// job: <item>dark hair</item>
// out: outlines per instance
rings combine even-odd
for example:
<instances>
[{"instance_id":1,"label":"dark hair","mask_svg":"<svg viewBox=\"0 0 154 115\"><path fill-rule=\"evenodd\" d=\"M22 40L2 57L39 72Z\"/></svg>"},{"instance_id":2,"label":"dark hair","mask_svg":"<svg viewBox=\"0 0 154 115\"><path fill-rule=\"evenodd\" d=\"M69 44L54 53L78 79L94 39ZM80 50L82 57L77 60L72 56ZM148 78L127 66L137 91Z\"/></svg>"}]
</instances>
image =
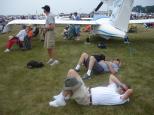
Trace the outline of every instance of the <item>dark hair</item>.
<instances>
[{"instance_id":1,"label":"dark hair","mask_svg":"<svg viewBox=\"0 0 154 115\"><path fill-rule=\"evenodd\" d=\"M119 58L115 59L119 62L121 62Z\"/></svg>"},{"instance_id":2,"label":"dark hair","mask_svg":"<svg viewBox=\"0 0 154 115\"><path fill-rule=\"evenodd\" d=\"M43 7L41 8L43 9L47 12L50 12L50 6L46 5Z\"/></svg>"},{"instance_id":3,"label":"dark hair","mask_svg":"<svg viewBox=\"0 0 154 115\"><path fill-rule=\"evenodd\" d=\"M22 29L26 29L26 25L22 25Z\"/></svg>"}]
</instances>

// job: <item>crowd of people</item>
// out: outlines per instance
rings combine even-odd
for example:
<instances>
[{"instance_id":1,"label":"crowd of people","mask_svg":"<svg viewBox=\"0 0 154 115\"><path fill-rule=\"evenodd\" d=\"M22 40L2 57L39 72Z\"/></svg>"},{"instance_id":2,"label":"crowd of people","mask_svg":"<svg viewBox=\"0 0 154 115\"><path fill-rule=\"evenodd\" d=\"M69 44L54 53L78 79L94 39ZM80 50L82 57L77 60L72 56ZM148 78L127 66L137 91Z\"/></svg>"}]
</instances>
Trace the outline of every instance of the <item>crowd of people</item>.
<instances>
[{"instance_id":1,"label":"crowd of people","mask_svg":"<svg viewBox=\"0 0 154 115\"><path fill-rule=\"evenodd\" d=\"M49 104L50 106L55 107L65 106L67 101L70 99L74 99L78 104L85 105L116 105L123 104L129 101L129 97L132 95L133 91L131 87L120 80L118 76L118 70L120 69L121 65L121 60L118 58L111 60L106 60L106 56L103 54L98 54L90 55L85 52L86 53L82 53L77 64L74 68L69 70L65 80L64 83L64 87L61 91L59 95L53 96L54 100L50 101ZM44 38L44 46L47 50L48 55L48 59L47 64L51 65L52 66L60 63L56 57L55 54L55 21L54 17L50 11L50 6L46 5L42 8L46 17L46 21L45 26L42 27L42 34ZM34 28L33 29L31 25L27 25L22 27L22 28L16 36L9 36L9 40L7 41L6 48L4 52L10 52L12 47L16 44L23 50L31 49L32 48L31 44L32 40L32 37L37 33L36 31L36 27ZM96 74L104 75L106 72L111 74L109 76L109 81L107 86L89 87L86 86L83 80L90 80ZM78 25L73 25L75 29L76 37L77 40L79 40L80 34L80 26ZM80 76L79 73L82 65L84 65L85 66L87 70L83 76ZM69 18L76 20L80 20L80 18L77 13L73 13L75 14ZM67 32L68 27L65 32ZM67 33L64 34L67 35Z\"/></svg>"}]
</instances>

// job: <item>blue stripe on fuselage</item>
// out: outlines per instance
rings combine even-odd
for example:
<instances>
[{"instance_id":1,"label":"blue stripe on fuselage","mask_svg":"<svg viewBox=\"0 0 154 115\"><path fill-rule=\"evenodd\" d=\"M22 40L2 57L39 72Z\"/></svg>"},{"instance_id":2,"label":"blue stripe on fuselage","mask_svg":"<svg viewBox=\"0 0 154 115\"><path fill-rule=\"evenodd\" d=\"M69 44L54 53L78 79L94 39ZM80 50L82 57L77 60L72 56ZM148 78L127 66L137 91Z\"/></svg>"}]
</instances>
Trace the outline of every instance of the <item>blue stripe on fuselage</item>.
<instances>
[{"instance_id":1,"label":"blue stripe on fuselage","mask_svg":"<svg viewBox=\"0 0 154 115\"><path fill-rule=\"evenodd\" d=\"M116 36L116 34L112 34L108 32L106 32L102 30L97 30L94 32L99 32L105 35L110 36Z\"/></svg>"}]
</instances>

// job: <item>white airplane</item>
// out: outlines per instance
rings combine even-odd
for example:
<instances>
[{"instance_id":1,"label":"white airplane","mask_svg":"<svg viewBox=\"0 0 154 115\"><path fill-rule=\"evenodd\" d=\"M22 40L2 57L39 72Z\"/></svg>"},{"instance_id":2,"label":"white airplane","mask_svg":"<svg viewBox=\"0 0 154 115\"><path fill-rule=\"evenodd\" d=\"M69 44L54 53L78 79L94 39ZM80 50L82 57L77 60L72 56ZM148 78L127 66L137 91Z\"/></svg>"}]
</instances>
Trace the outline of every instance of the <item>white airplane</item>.
<instances>
[{"instance_id":1,"label":"white airplane","mask_svg":"<svg viewBox=\"0 0 154 115\"><path fill-rule=\"evenodd\" d=\"M134 20L130 20L130 17L134 1L135 0L114 0L113 3L113 11L111 16L109 17L99 17L95 18L95 15L92 20L87 21L81 20L78 21L74 20L67 20L60 18L61 19L55 18L55 23L58 24L75 24L84 25L88 25L88 24L93 26L93 34L98 35L106 39L115 38L119 37L127 41L128 36L127 38L128 24L131 23L154 23L154 19L148 19ZM10 22L6 25L6 28L13 24L41 24L45 24L45 20L31 20L29 19L25 20L21 19L23 20L14 20ZM95 10L96 11L100 8L103 3L102 0L101 2Z\"/></svg>"}]
</instances>

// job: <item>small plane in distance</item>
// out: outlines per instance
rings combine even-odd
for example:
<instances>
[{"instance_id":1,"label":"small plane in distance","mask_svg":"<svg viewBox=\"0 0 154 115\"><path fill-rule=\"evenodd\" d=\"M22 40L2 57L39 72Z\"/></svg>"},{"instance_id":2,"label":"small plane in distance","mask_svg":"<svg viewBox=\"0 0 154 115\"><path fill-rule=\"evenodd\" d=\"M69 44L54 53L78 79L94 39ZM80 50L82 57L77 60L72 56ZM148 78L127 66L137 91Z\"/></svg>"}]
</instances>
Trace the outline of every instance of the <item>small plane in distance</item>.
<instances>
[{"instance_id":1,"label":"small plane in distance","mask_svg":"<svg viewBox=\"0 0 154 115\"><path fill-rule=\"evenodd\" d=\"M98 17L94 15L91 19L87 21L85 20L68 20L61 18L60 19L56 18L55 19L55 23L58 24L71 24L88 25L92 25L93 29L93 34L98 35L103 38L108 39L114 39L118 37L124 39L125 42L128 42L128 35L127 37L128 25L130 23L154 23L154 19L146 19L134 20L130 20L130 17L134 1L135 0L113 0L113 9L112 13L110 17L106 17L102 16ZM7 26L8 27L13 24L36 24L38 25L45 24L45 20L38 20L23 19L19 20L14 20L10 22L7 24L5 29L7 30ZM103 1L101 1L94 11L96 12L103 4Z\"/></svg>"}]
</instances>

